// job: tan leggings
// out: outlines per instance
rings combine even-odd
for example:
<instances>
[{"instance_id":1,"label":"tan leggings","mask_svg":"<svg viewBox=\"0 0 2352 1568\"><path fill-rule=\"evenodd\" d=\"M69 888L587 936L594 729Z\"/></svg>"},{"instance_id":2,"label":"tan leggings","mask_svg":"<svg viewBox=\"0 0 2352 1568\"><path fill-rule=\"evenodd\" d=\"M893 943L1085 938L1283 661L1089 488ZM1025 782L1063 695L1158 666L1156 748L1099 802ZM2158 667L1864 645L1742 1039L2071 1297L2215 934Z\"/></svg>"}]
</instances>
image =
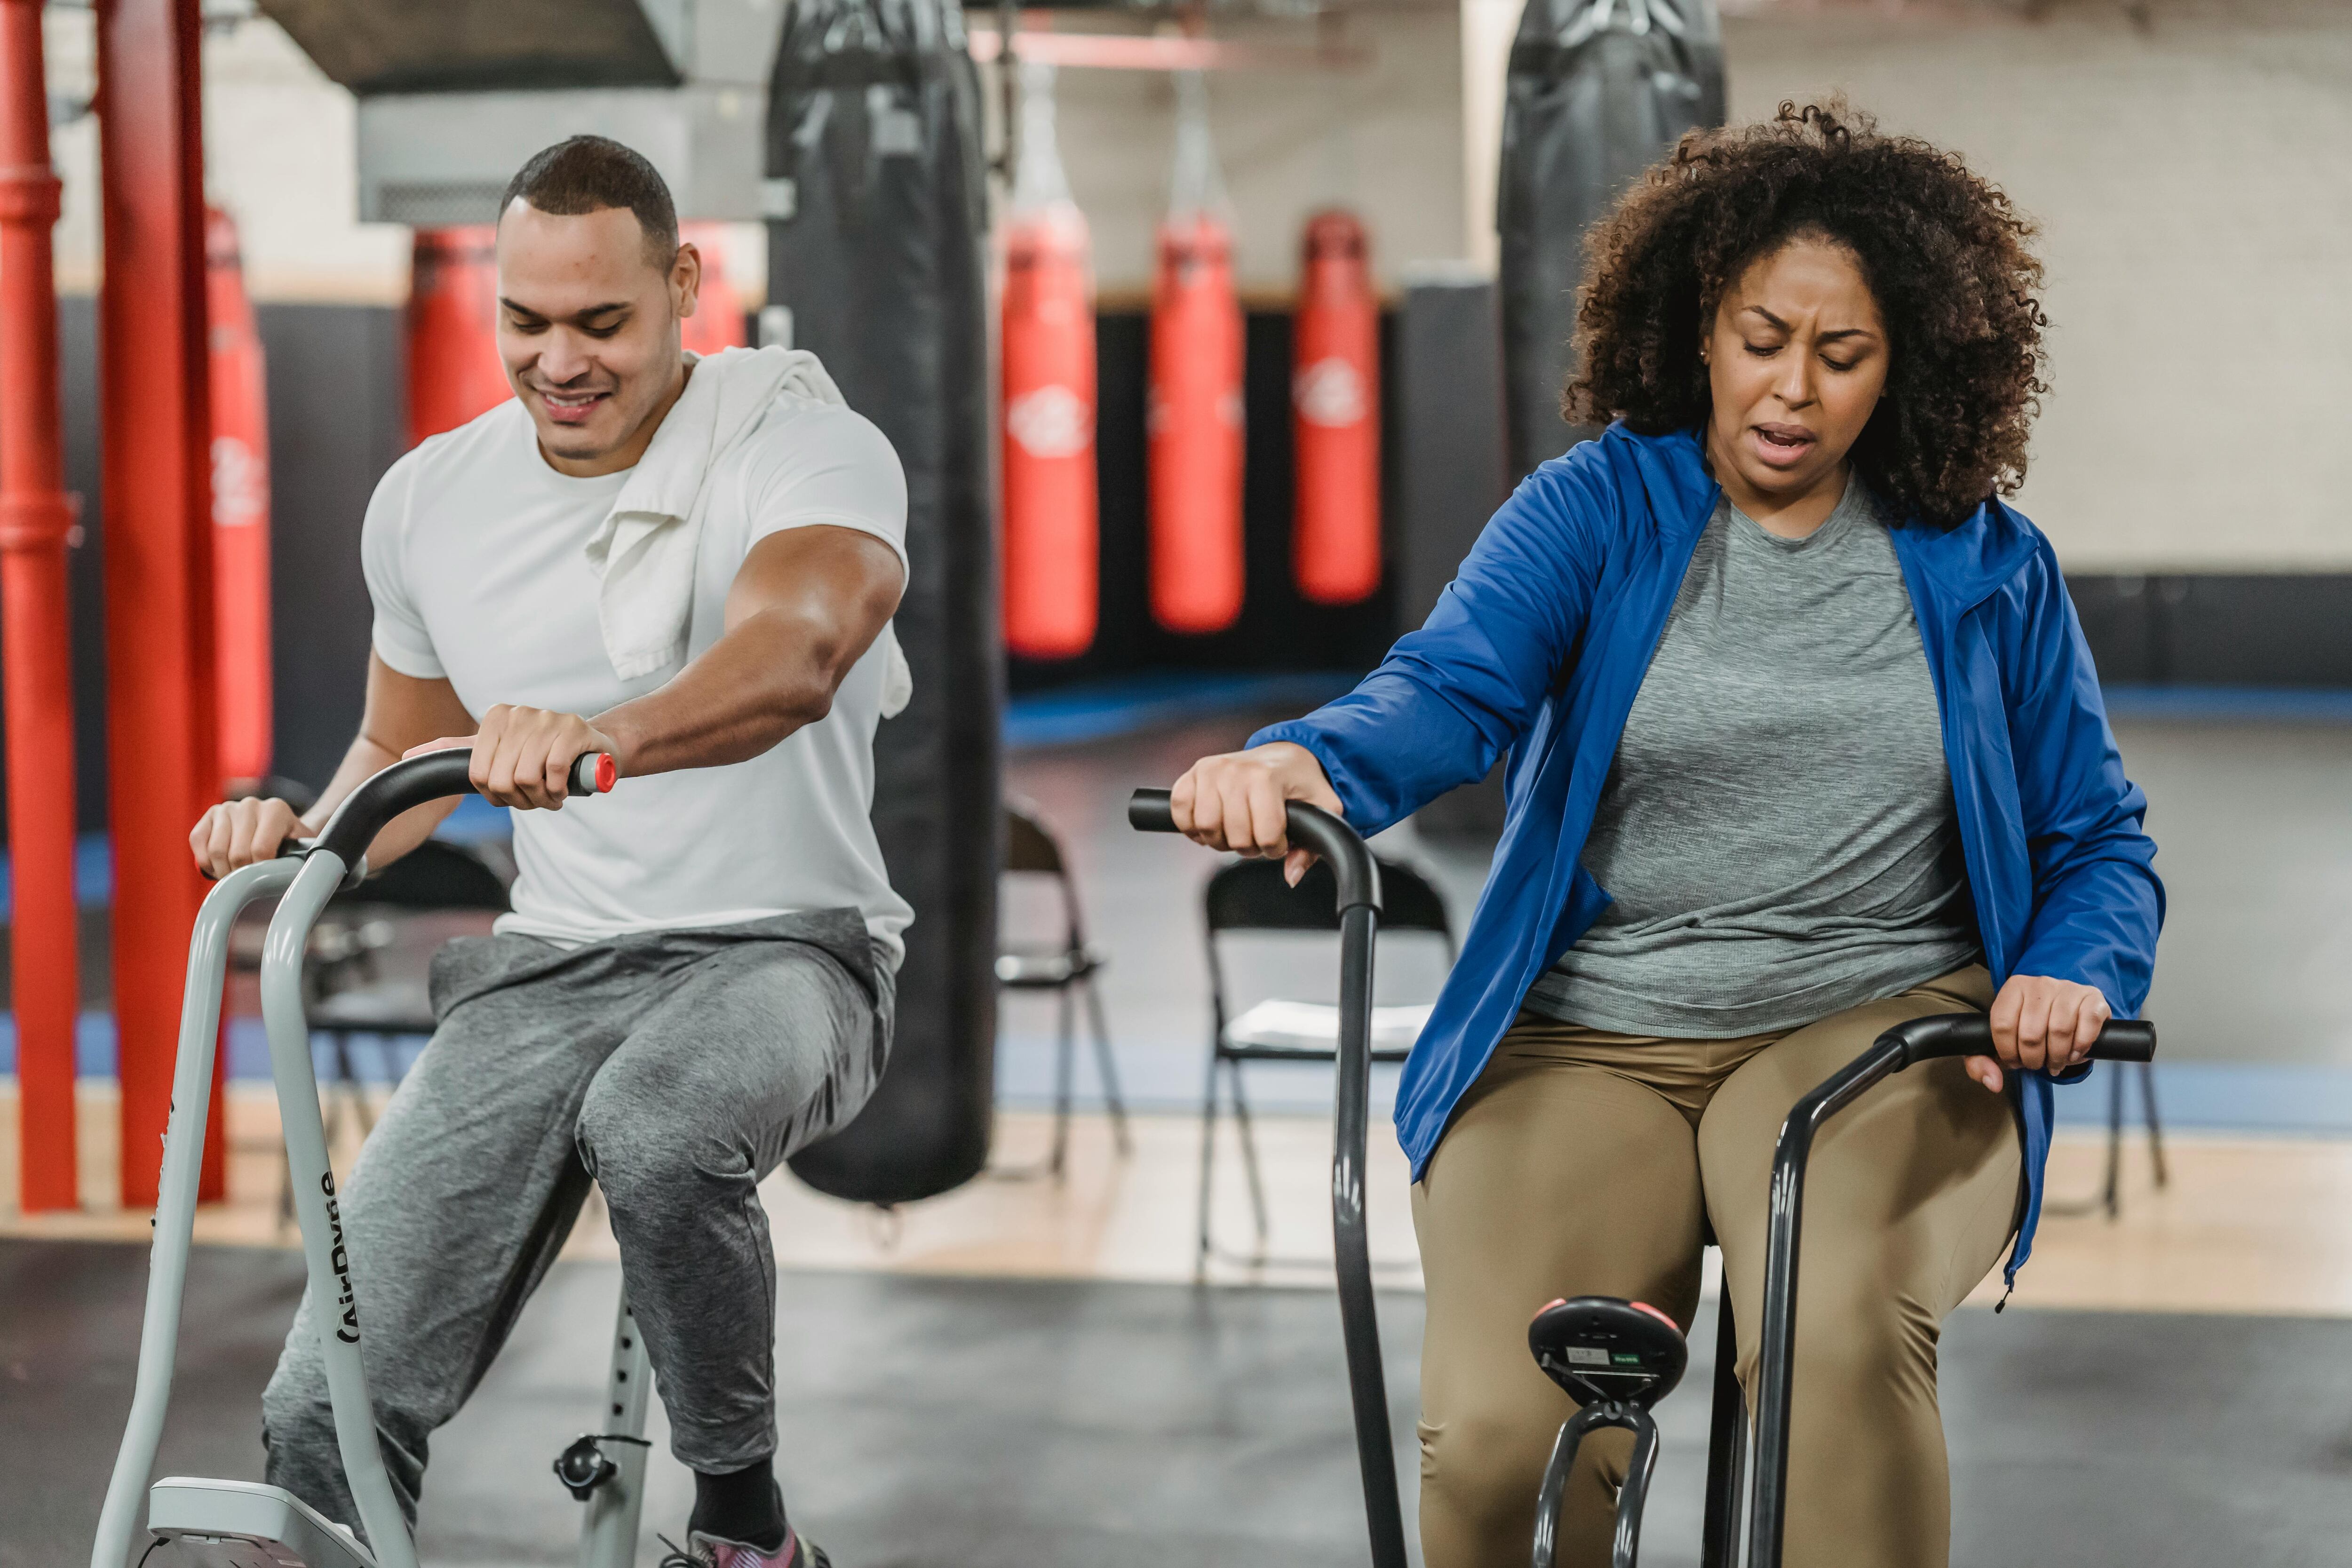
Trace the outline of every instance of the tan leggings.
<instances>
[{"instance_id":1,"label":"tan leggings","mask_svg":"<svg viewBox=\"0 0 2352 1568\"><path fill-rule=\"evenodd\" d=\"M1738 1371L1753 1410L1770 1162L1780 1124L1796 1099L1854 1058L1883 1030L1909 1017L1990 1005L1990 976L1973 966L1894 998L1857 1007L1793 1031L1725 1041L1677 1041L1610 1034L1522 1014L1462 1103L1412 1199L1428 1289L1422 1378L1422 1539L1427 1568L1515 1568L1528 1561L1541 1471L1571 1402L1532 1362L1526 1338L1529 1318L1550 1299L1596 1293L1648 1301L1689 1329L1699 1298L1703 1215L1720 1240L1738 1332ZM2020 1193L2021 1145L2011 1106L1942 1059L1895 1076L1826 1126L1811 1155L1803 1222L1787 1560L1808 1568L1939 1568L1948 1561L1949 1510L1947 1460L1936 1392L1939 1322L1997 1263L2011 1233ZM1615 1488L1630 1454L1630 1434L1611 1430L1588 1438L1569 1487L1559 1557L1563 1568L1606 1568Z\"/></svg>"}]
</instances>

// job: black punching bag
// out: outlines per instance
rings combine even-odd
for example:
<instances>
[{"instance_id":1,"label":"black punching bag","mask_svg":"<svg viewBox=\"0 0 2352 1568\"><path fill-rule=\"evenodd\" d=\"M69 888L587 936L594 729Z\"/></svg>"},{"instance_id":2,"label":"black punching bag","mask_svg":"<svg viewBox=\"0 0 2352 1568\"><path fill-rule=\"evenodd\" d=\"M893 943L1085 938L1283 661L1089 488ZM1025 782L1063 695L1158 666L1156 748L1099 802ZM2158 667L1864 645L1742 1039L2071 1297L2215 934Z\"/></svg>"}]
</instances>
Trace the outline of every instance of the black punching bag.
<instances>
[{"instance_id":1,"label":"black punching bag","mask_svg":"<svg viewBox=\"0 0 2352 1568\"><path fill-rule=\"evenodd\" d=\"M992 1110L1002 660L988 467L983 181L977 83L957 0L793 0L772 74L767 137L770 305L788 308L793 346L815 352L853 407L877 423L895 447L907 476L911 574L895 624L914 678L912 703L877 731L873 817L893 885L916 910L898 978L896 1044L877 1092L850 1126L791 1162L803 1181L835 1196L877 1204L912 1201L960 1185L985 1164Z\"/></svg>"},{"instance_id":2,"label":"black punching bag","mask_svg":"<svg viewBox=\"0 0 2352 1568\"><path fill-rule=\"evenodd\" d=\"M1572 370L1577 291L1585 269L1584 233L1633 181L1691 129L1721 126L1727 113L1720 34L1714 0L1528 0L1509 58L1497 204L1508 458L1512 482L1592 432L1567 426L1559 412L1560 393Z\"/></svg>"}]
</instances>

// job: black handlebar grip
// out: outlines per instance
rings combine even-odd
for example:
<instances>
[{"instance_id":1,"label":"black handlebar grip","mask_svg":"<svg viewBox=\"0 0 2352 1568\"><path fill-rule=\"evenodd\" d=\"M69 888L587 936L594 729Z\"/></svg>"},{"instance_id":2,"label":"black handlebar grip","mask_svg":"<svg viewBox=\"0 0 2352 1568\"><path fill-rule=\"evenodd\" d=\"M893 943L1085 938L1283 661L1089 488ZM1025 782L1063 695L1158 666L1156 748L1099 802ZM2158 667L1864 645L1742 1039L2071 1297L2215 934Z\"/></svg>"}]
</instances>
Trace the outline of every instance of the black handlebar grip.
<instances>
[{"instance_id":1,"label":"black handlebar grip","mask_svg":"<svg viewBox=\"0 0 2352 1568\"><path fill-rule=\"evenodd\" d=\"M1342 911L1354 907L1381 908L1378 865L1360 836L1335 815L1302 801L1286 803L1286 837L1294 846L1308 849L1332 865L1338 885L1338 907ZM1170 792L1162 789L1139 789L1130 795L1128 816L1132 826L1145 832L1174 832Z\"/></svg>"},{"instance_id":2,"label":"black handlebar grip","mask_svg":"<svg viewBox=\"0 0 2352 1568\"><path fill-rule=\"evenodd\" d=\"M390 821L409 809L434 800L474 792L469 775L471 753L467 748L452 748L404 759L379 771L360 784L338 806L316 838L316 847L334 854L347 865L356 865L379 831Z\"/></svg>"},{"instance_id":3,"label":"black handlebar grip","mask_svg":"<svg viewBox=\"0 0 2352 1568\"><path fill-rule=\"evenodd\" d=\"M1164 789L1139 789L1133 792L1129 804L1128 816L1132 828L1145 832L1172 833L1176 831L1171 810L1171 792Z\"/></svg>"},{"instance_id":4,"label":"black handlebar grip","mask_svg":"<svg viewBox=\"0 0 2352 1568\"><path fill-rule=\"evenodd\" d=\"M1939 1058L1990 1054L1994 1047L1989 1017L1982 1014L1950 1014L1912 1019L1886 1032L1904 1046L1904 1067ZM2110 1019L2092 1050L2091 1060L2147 1062L2153 1059L2157 1046L2157 1031L2153 1021Z\"/></svg>"},{"instance_id":5,"label":"black handlebar grip","mask_svg":"<svg viewBox=\"0 0 2352 1568\"><path fill-rule=\"evenodd\" d=\"M315 847L333 852L348 865L356 865L377 834L389 822L405 811L435 800L476 793L470 775L471 752L459 747L414 756L394 763L366 779L341 802L316 839ZM593 752L575 759L567 782L572 794L584 795L610 789L617 769L609 753Z\"/></svg>"},{"instance_id":6,"label":"black handlebar grip","mask_svg":"<svg viewBox=\"0 0 2352 1568\"><path fill-rule=\"evenodd\" d=\"M2092 1049L2092 1059L2144 1063L2153 1060L2158 1044L2157 1029L2152 1020L2111 1020Z\"/></svg>"}]
</instances>

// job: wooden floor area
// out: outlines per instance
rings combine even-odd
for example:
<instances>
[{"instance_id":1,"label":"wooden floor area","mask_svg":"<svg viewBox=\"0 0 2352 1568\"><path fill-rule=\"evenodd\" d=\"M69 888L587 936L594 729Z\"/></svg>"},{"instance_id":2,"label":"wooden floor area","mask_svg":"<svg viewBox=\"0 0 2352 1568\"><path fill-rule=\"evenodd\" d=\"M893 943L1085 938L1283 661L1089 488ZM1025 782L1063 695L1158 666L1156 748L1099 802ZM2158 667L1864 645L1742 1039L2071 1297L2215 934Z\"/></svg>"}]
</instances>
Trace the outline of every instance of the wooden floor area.
<instances>
[{"instance_id":1,"label":"wooden floor area","mask_svg":"<svg viewBox=\"0 0 2352 1568\"><path fill-rule=\"evenodd\" d=\"M996 1170L944 1196L887 1212L834 1201L781 1173L763 1186L780 1263L789 1268L899 1271L945 1275L1176 1281L1192 1278L1200 1153L1198 1122L1179 1115L1134 1118L1134 1153L1118 1157L1106 1120L1087 1114L1075 1120L1066 1173L1057 1181L1038 1169L1051 1141L1051 1119L1040 1113L1000 1114ZM2095 1310L2352 1316L2352 1142L2179 1135L2169 1141L2170 1184L2154 1187L2143 1141L2127 1145L2121 1217L2050 1213L2016 1299L2019 1305ZM1211 1259L1209 1279L1315 1288L1328 1282L1328 1126L1317 1117L1264 1117L1258 1125L1271 1217L1268 1265L1246 1262L1254 1232L1237 1152L1229 1141L1219 1150L1217 1236L1226 1252ZM25 1217L16 1214L13 1085L0 1089L0 1234L142 1241L149 1218L115 1206L115 1108L110 1087L86 1083L80 1109L84 1210ZM199 1211L197 1239L212 1244L293 1245L294 1230L280 1215L283 1176L274 1100L265 1089L238 1085L230 1092L230 1201ZM1372 1249L1385 1285L1419 1287L1401 1152L1376 1131L1371 1163ZM2051 1164L2052 1194L2061 1204L2097 1194L2105 1152L2103 1138L2061 1132ZM616 1256L593 1201L567 1250L582 1258ZM339 1120L340 1164L355 1152L359 1123L347 1109ZM1997 1277L1977 1293L1983 1303L1998 1297Z\"/></svg>"}]
</instances>

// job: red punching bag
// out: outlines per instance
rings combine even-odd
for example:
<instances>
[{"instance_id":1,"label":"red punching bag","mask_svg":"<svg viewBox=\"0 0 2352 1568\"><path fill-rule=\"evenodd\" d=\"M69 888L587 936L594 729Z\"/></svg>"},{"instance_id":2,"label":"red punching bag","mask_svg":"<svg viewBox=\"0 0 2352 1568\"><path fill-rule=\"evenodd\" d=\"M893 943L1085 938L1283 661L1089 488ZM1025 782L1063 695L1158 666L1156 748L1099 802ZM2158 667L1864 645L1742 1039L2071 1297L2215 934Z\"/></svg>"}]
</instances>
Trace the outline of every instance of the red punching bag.
<instances>
[{"instance_id":1,"label":"red punching bag","mask_svg":"<svg viewBox=\"0 0 2352 1568\"><path fill-rule=\"evenodd\" d=\"M494 224L415 231L408 320L410 444L467 423L512 395L496 345L497 289Z\"/></svg>"},{"instance_id":2,"label":"red punching bag","mask_svg":"<svg viewBox=\"0 0 2352 1568\"><path fill-rule=\"evenodd\" d=\"M1097 385L1089 237L1084 216L1072 201L1054 139L1053 67L1024 62L1020 162L1006 228L1001 340L1003 633L1008 652L1026 658L1071 658L1091 647L1098 623L1098 511L1095 439Z\"/></svg>"},{"instance_id":3,"label":"red punching bag","mask_svg":"<svg viewBox=\"0 0 2352 1568\"><path fill-rule=\"evenodd\" d=\"M273 747L268 452L265 372L254 314L243 284L237 232L228 215L207 208L205 238L218 760L222 781L258 781L269 774Z\"/></svg>"},{"instance_id":4,"label":"red punching bag","mask_svg":"<svg viewBox=\"0 0 2352 1568\"><path fill-rule=\"evenodd\" d=\"M1377 300L1369 276L1367 239L1361 224L1348 212L1333 210L1316 214L1307 224L1299 300L1295 319L1293 398L1297 497L1293 541L1293 576L1303 597L1318 604L1345 605L1363 600L1378 587L1381 573Z\"/></svg>"},{"instance_id":5,"label":"red punching bag","mask_svg":"<svg viewBox=\"0 0 2352 1568\"><path fill-rule=\"evenodd\" d=\"M1201 634L1223 630L1238 618L1244 597L1243 470L1243 321L1233 282L1230 232L1206 124L1204 90L1196 73L1179 74L1180 104L1174 199L1158 234L1158 262L1152 291L1147 421L1151 605L1155 620L1172 632Z\"/></svg>"},{"instance_id":6,"label":"red punching bag","mask_svg":"<svg viewBox=\"0 0 2352 1568\"><path fill-rule=\"evenodd\" d=\"M745 312L741 300L728 279L725 268L726 237L721 224L690 223L680 226L681 239L693 243L701 256L702 269L695 313L681 323L682 347L698 356L712 355L727 348L748 346Z\"/></svg>"}]
</instances>

